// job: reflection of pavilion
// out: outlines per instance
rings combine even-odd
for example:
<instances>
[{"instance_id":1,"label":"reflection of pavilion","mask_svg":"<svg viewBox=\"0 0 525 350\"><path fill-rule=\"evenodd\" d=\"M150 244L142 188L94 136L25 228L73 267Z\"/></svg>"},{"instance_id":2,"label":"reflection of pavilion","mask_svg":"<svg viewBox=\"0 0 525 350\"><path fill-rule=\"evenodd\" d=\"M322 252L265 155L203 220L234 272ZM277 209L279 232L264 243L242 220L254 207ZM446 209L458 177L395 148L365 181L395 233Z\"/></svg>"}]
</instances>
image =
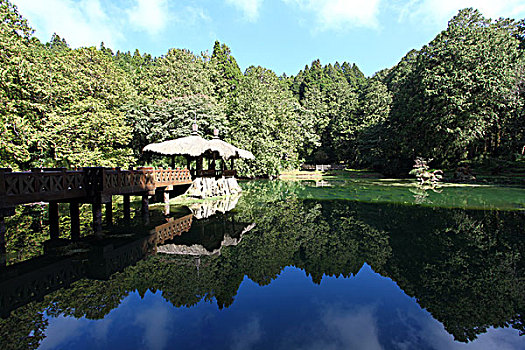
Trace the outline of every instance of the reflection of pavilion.
<instances>
[{"instance_id":1,"label":"reflection of pavilion","mask_svg":"<svg viewBox=\"0 0 525 350\"><path fill-rule=\"evenodd\" d=\"M191 211L196 219L204 219L216 214L217 212L221 213L225 213L234 209L241 195L237 194L232 196L226 197L219 200L207 201L202 203L198 203L192 204L188 206Z\"/></svg>"},{"instance_id":2,"label":"reflection of pavilion","mask_svg":"<svg viewBox=\"0 0 525 350\"><path fill-rule=\"evenodd\" d=\"M157 247L157 253L181 255L203 256L208 255L219 255L223 247L228 246L234 246L240 243L244 234L253 228L255 224L247 224L236 222L234 213L230 211L236 206L239 196L233 196L214 201L207 201L203 203L192 204L188 207L192 210L195 219L190 230L183 235L176 237L162 245Z\"/></svg>"},{"instance_id":3,"label":"reflection of pavilion","mask_svg":"<svg viewBox=\"0 0 525 350\"><path fill-rule=\"evenodd\" d=\"M172 243L168 243L161 246L157 247L157 253L180 255L202 256L211 255L220 255L223 247L238 245L241 241L244 234L252 229L256 225L253 223L249 225L237 224L233 224L234 230L230 233L225 233L222 237L222 241L212 241L208 240L199 245L199 239L201 238L197 233L195 236L184 239L174 239ZM194 242L193 238L197 238Z\"/></svg>"}]
</instances>

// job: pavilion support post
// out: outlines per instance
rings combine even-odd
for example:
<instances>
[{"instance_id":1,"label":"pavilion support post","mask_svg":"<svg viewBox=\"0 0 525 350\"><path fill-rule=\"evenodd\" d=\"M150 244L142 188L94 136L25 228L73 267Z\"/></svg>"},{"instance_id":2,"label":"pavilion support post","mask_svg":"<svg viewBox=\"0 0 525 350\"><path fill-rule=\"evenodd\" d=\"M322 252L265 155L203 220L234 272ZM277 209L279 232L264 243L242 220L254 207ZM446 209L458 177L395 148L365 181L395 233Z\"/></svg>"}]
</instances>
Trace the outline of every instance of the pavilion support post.
<instances>
[{"instance_id":1,"label":"pavilion support post","mask_svg":"<svg viewBox=\"0 0 525 350\"><path fill-rule=\"evenodd\" d=\"M144 195L142 196L141 207L141 212L143 221L147 224L149 223L149 197L148 195Z\"/></svg>"},{"instance_id":2,"label":"pavilion support post","mask_svg":"<svg viewBox=\"0 0 525 350\"><path fill-rule=\"evenodd\" d=\"M169 215L170 213L170 207L169 202L170 196L169 198L169 193L168 191L164 191L163 193L164 199L164 215Z\"/></svg>"},{"instance_id":3,"label":"pavilion support post","mask_svg":"<svg viewBox=\"0 0 525 350\"><path fill-rule=\"evenodd\" d=\"M123 202L124 220L127 222L131 221L130 220L130 195L126 194L124 194L123 197Z\"/></svg>"},{"instance_id":4,"label":"pavilion support post","mask_svg":"<svg viewBox=\"0 0 525 350\"><path fill-rule=\"evenodd\" d=\"M213 156L214 157L210 160L209 165L209 170L215 170L216 164L216 154L214 151Z\"/></svg>"},{"instance_id":5,"label":"pavilion support post","mask_svg":"<svg viewBox=\"0 0 525 350\"><path fill-rule=\"evenodd\" d=\"M197 172L199 172L203 170L203 157L202 155L198 157L196 161L196 168Z\"/></svg>"},{"instance_id":6,"label":"pavilion support post","mask_svg":"<svg viewBox=\"0 0 525 350\"><path fill-rule=\"evenodd\" d=\"M96 197L92 204L93 224L93 228L95 235L100 236L102 233L102 206L101 199Z\"/></svg>"},{"instance_id":7,"label":"pavilion support post","mask_svg":"<svg viewBox=\"0 0 525 350\"><path fill-rule=\"evenodd\" d=\"M233 156L230 160L231 164L231 170L234 170L234 160Z\"/></svg>"},{"instance_id":8,"label":"pavilion support post","mask_svg":"<svg viewBox=\"0 0 525 350\"><path fill-rule=\"evenodd\" d=\"M50 238L51 240L55 240L59 238L59 217L58 202L54 201L50 201L48 206L50 233Z\"/></svg>"},{"instance_id":9,"label":"pavilion support post","mask_svg":"<svg viewBox=\"0 0 525 350\"><path fill-rule=\"evenodd\" d=\"M106 223L108 226L112 226L113 222L112 202L113 201L109 201L109 202L105 204L105 215Z\"/></svg>"},{"instance_id":10,"label":"pavilion support post","mask_svg":"<svg viewBox=\"0 0 525 350\"><path fill-rule=\"evenodd\" d=\"M6 232L6 228L4 216L0 216L0 268L5 267L7 263L6 250L6 237L5 239Z\"/></svg>"},{"instance_id":11,"label":"pavilion support post","mask_svg":"<svg viewBox=\"0 0 525 350\"><path fill-rule=\"evenodd\" d=\"M175 155L172 155L171 158L171 168L174 169L175 169Z\"/></svg>"},{"instance_id":12,"label":"pavilion support post","mask_svg":"<svg viewBox=\"0 0 525 350\"><path fill-rule=\"evenodd\" d=\"M79 209L79 203L77 202L71 202L69 205L71 221L71 236L70 236L72 241L78 241L80 238L80 230Z\"/></svg>"}]
</instances>

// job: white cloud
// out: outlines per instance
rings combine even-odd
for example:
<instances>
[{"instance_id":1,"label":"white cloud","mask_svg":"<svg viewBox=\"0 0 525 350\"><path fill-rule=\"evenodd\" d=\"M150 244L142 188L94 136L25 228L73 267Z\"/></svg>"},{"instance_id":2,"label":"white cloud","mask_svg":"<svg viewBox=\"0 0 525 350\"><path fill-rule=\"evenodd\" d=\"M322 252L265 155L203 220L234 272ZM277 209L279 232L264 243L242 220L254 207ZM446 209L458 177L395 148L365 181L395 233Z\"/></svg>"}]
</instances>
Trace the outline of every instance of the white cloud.
<instances>
[{"instance_id":1,"label":"white cloud","mask_svg":"<svg viewBox=\"0 0 525 350\"><path fill-rule=\"evenodd\" d=\"M376 28L378 25L378 19L380 0L283 0L285 3L297 5L300 9L314 13L318 24L318 29L323 30L343 30L350 27L363 27Z\"/></svg>"},{"instance_id":2,"label":"white cloud","mask_svg":"<svg viewBox=\"0 0 525 350\"><path fill-rule=\"evenodd\" d=\"M234 330L232 337L232 349L236 350L253 348L261 339L263 334L260 323L259 318L253 317L249 322L242 327Z\"/></svg>"},{"instance_id":3,"label":"white cloud","mask_svg":"<svg viewBox=\"0 0 525 350\"><path fill-rule=\"evenodd\" d=\"M135 320L135 324L143 328L143 343L147 349L165 349L169 338L173 332L172 326L174 323L169 312L170 308L166 306L166 303L156 298L152 304L146 310L142 310L136 314Z\"/></svg>"},{"instance_id":4,"label":"white cloud","mask_svg":"<svg viewBox=\"0 0 525 350\"><path fill-rule=\"evenodd\" d=\"M212 21L211 17L207 14L203 8L188 6L187 5L184 9L186 13L185 18L187 24L190 25L198 25L198 23L206 22L210 22Z\"/></svg>"},{"instance_id":5,"label":"white cloud","mask_svg":"<svg viewBox=\"0 0 525 350\"><path fill-rule=\"evenodd\" d=\"M46 336L40 345L40 349L54 349L58 347L67 347L66 344L73 339L81 334L84 326L86 326L89 322L84 319L77 320L71 317L67 317L60 316L49 320L49 325L46 331Z\"/></svg>"},{"instance_id":6,"label":"white cloud","mask_svg":"<svg viewBox=\"0 0 525 350\"><path fill-rule=\"evenodd\" d=\"M417 321L421 327L417 336L424 344L428 344L436 349L460 350L464 349L483 350L495 349L506 350L516 350L522 348L522 340L516 329L508 328L488 328L487 332L480 334L476 340L467 344L454 341L453 336L447 333L441 323L436 320L429 314L421 314ZM419 347L417 345L409 347Z\"/></svg>"},{"instance_id":7,"label":"white cloud","mask_svg":"<svg viewBox=\"0 0 525 350\"><path fill-rule=\"evenodd\" d=\"M382 348L379 341L377 325L374 315L375 311L373 307L364 306L356 310L351 311L347 310L342 310L328 309L323 316L322 321L327 330L330 330L331 338L335 343L325 343L319 348L332 349L354 349L377 350ZM318 344L312 347L317 349Z\"/></svg>"},{"instance_id":8,"label":"white cloud","mask_svg":"<svg viewBox=\"0 0 525 350\"><path fill-rule=\"evenodd\" d=\"M114 46L118 41L122 39L122 36L108 16L99 0L83 0L79 1L65 0L49 0L43 1L21 0L15 0L14 2L17 6L24 17L30 19L30 25L37 30L37 35L45 41L49 40L51 36L55 32L66 40L71 47L90 46L97 46L103 41L110 46Z\"/></svg>"},{"instance_id":9,"label":"white cloud","mask_svg":"<svg viewBox=\"0 0 525 350\"><path fill-rule=\"evenodd\" d=\"M382 348L379 339L379 331L375 314L377 313L377 307L370 305L355 306L351 302L347 304L321 305L317 308L311 308L311 312L320 315L310 320L306 320L297 327L291 327L281 339L281 343L277 348L287 349L291 348L295 349L297 348L305 350L327 349L331 350L348 349L381 350Z\"/></svg>"},{"instance_id":10,"label":"white cloud","mask_svg":"<svg viewBox=\"0 0 525 350\"><path fill-rule=\"evenodd\" d=\"M486 17L494 19L501 17L521 18L525 16L525 2L521 0L425 0L420 1L412 0L397 8L400 12L400 21L408 17L412 20L418 20L424 23L432 25L437 25L441 26L457 14L460 9L471 7L477 9Z\"/></svg>"},{"instance_id":11,"label":"white cloud","mask_svg":"<svg viewBox=\"0 0 525 350\"><path fill-rule=\"evenodd\" d=\"M259 13L259 9L261 5L263 0L226 0L226 3L232 5L240 10L244 13L245 18L249 21L253 22L253 21L257 20Z\"/></svg>"},{"instance_id":12,"label":"white cloud","mask_svg":"<svg viewBox=\"0 0 525 350\"><path fill-rule=\"evenodd\" d=\"M162 31L167 25L169 17L168 5L166 0L136 0L136 3L134 7L126 11L128 15L129 20L132 25L141 30L145 31L151 35L156 35Z\"/></svg>"}]
</instances>

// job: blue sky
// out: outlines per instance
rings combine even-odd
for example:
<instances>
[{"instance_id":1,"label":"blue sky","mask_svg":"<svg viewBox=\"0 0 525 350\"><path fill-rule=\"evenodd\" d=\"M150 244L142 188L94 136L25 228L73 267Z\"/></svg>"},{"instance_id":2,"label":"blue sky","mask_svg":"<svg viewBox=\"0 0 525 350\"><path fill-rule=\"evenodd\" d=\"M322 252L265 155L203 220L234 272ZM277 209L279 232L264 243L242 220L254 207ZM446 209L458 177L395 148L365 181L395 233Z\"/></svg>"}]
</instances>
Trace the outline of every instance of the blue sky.
<instances>
[{"instance_id":1,"label":"blue sky","mask_svg":"<svg viewBox=\"0 0 525 350\"><path fill-rule=\"evenodd\" d=\"M183 0L176 1L163 0L11 0L36 31L35 35L43 41L48 41L54 32L65 38L71 47L98 46L102 42L114 50L146 52L158 56L165 54L169 48L186 48L197 54L207 50L211 52L215 40L227 43L243 71L251 65L259 65L273 70L278 74L294 75L307 64L318 58L323 64L346 61L357 64L368 77L380 69L392 67L411 49L418 49L431 40L446 27L448 21L460 8L475 7L489 18L508 17L519 19L525 17L525 1L519 0Z\"/></svg>"}]
</instances>

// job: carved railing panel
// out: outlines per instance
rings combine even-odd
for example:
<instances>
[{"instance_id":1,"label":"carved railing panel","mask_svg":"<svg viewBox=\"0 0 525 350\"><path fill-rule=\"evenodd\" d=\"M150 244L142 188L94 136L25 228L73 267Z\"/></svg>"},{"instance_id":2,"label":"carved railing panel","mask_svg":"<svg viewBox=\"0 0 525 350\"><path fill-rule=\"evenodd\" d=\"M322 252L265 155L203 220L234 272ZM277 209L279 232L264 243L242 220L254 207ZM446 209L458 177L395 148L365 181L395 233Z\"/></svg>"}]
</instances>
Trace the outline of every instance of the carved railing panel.
<instances>
[{"instance_id":1,"label":"carved railing panel","mask_svg":"<svg viewBox=\"0 0 525 350\"><path fill-rule=\"evenodd\" d=\"M25 172L13 172L9 169L0 168L0 207L11 207L18 204L45 201L56 201L95 196L98 192L111 195L137 193L154 191L158 187L164 187L191 183L191 176L188 169L164 169L142 168L131 170L127 170L100 168L85 168L81 170L49 169L36 169Z\"/></svg>"},{"instance_id":2,"label":"carved railing panel","mask_svg":"<svg viewBox=\"0 0 525 350\"><path fill-rule=\"evenodd\" d=\"M188 169L169 169L171 168L165 169L158 169L152 170L152 176L151 178L155 187L163 187L172 185L185 184L189 184L192 182L191 175Z\"/></svg>"},{"instance_id":3,"label":"carved railing panel","mask_svg":"<svg viewBox=\"0 0 525 350\"><path fill-rule=\"evenodd\" d=\"M235 177L236 175L236 170L224 170L223 175L225 177Z\"/></svg>"},{"instance_id":4,"label":"carved railing panel","mask_svg":"<svg viewBox=\"0 0 525 350\"><path fill-rule=\"evenodd\" d=\"M22 172L0 171L0 207L22 203L65 199L77 197L86 195L84 186L85 182L83 171L68 171L64 170L54 171L42 171L39 169L34 171Z\"/></svg>"}]
</instances>

